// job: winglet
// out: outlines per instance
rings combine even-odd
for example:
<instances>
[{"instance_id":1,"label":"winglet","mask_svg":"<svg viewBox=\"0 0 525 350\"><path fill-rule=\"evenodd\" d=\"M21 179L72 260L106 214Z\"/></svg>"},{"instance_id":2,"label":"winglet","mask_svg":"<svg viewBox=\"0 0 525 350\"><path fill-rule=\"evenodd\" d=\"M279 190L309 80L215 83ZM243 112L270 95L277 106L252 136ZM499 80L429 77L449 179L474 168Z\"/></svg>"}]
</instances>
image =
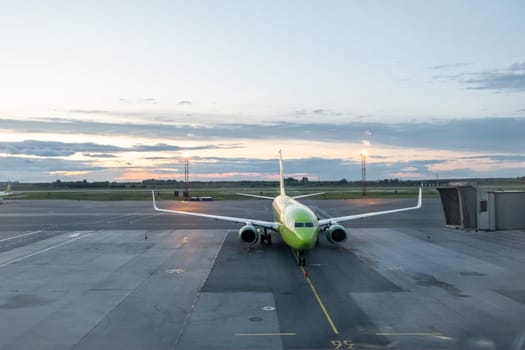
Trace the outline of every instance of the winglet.
<instances>
[{"instance_id":1,"label":"winglet","mask_svg":"<svg viewBox=\"0 0 525 350\"><path fill-rule=\"evenodd\" d=\"M153 189L152 192L153 206L155 210L159 210L157 206L156 205L156 200L155 196L154 191Z\"/></svg>"},{"instance_id":2,"label":"winglet","mask_svg":"<svg viewBox=\"0 0 525 350\"><path fill-rule=\"evenodd\" d=\"M416 208L421 208L422 206L422 187L419 188L418 202Z\"/></svg>"}]
</instances>

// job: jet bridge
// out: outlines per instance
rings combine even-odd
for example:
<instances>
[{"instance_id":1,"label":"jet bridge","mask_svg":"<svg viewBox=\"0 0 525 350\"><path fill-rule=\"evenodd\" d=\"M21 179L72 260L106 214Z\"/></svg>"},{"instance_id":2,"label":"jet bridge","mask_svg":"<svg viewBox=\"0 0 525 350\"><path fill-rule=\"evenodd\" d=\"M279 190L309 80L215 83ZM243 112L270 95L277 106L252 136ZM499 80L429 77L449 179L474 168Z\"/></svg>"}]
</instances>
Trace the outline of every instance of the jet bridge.
<instances>
[{"instance_id":1,"label":"jet bridge","mask_svg":"<svg viewBox=\"0 0 525 350\"><path fill-rule=\"evenodd\" d=\"M445 217L445 225L451 227L466 230L487 230L491 231L500 230L506 230L525 229L525 192L521 191L495 191L479 190L475 184L467 183L450 183L448 186L436 188L439 192Z\"/></svg>"}]
</instances>

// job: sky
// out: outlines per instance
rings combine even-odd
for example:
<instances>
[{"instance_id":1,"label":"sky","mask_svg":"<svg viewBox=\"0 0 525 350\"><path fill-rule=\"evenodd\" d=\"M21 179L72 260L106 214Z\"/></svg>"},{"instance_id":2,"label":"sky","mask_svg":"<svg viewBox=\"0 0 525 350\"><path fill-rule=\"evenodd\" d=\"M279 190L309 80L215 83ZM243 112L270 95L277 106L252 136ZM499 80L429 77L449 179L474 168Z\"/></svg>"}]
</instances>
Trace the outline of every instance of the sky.
<instances>
[{"instance_id":1,"label":"sky","mask_svg":"<svg viewBox=\"0 0 525 350\"><path fill-rule=\"evenodd\" d=\"M237 180L278 179L278 150L282 148L286 175L321 180L358 180L361 176L361 153L366 150L368 179L416 179L525 176L525 1L249 1L0 1L0 181L139 181L150 178L183 180L184 172L183 157L189 157L191 180Z\"/></svg>"}]
</instances>

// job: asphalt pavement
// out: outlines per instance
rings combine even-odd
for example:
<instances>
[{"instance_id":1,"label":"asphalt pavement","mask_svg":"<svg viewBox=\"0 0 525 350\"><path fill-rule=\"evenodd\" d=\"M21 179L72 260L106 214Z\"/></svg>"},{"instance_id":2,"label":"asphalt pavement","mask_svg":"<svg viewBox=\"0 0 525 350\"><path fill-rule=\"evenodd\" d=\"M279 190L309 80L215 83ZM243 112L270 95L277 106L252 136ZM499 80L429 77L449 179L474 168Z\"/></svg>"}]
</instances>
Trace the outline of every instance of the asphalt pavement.
<instances>
[{"instance_id":1,"label":"asphalt pavement","mask_svg":"<svg viewBox=\"0 0 525 350\"><path fill-rule=\"evenodd\" d=\"M154 212L148 202L41 201L8 200L0 208L0 349L173 349L348 349L352 348L447 349L525 349L525 255L525 231L465 232L443 228L444 219L439 199L428 199L421 210L377 217L347 223L349 238L343 247L334 247L324 240L308 255L307 279L288 247L277 237L269 245L258 245L248 250L237 239L238 224ZM168 201L158 203L162 207L271 220L270 202L262 200L230 201L177 203ZM415 205L415 199L364 199L360 200L304 200L320 217L336 216Z\"/></svg>"}]
</instances>

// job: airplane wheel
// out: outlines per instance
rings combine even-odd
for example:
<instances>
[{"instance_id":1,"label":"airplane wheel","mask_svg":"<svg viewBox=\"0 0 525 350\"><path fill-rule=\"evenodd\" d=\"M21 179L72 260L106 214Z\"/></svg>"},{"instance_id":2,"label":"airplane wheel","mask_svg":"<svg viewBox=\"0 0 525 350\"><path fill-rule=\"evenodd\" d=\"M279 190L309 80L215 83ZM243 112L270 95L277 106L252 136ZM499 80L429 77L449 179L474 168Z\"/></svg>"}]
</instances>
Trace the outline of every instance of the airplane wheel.
<instances>
[{"instance_id":1,"label":"airplane wheel","mask_svg":"<svg viewBox=\"0 0 525 350\"><path fill-rule=\"evenodd\" d=\"M306 265L306 261L305 252L303 251L298 251L297 253L298 261L298 265L300 266L304 266Z\"/></svg>"}]
</instances>

